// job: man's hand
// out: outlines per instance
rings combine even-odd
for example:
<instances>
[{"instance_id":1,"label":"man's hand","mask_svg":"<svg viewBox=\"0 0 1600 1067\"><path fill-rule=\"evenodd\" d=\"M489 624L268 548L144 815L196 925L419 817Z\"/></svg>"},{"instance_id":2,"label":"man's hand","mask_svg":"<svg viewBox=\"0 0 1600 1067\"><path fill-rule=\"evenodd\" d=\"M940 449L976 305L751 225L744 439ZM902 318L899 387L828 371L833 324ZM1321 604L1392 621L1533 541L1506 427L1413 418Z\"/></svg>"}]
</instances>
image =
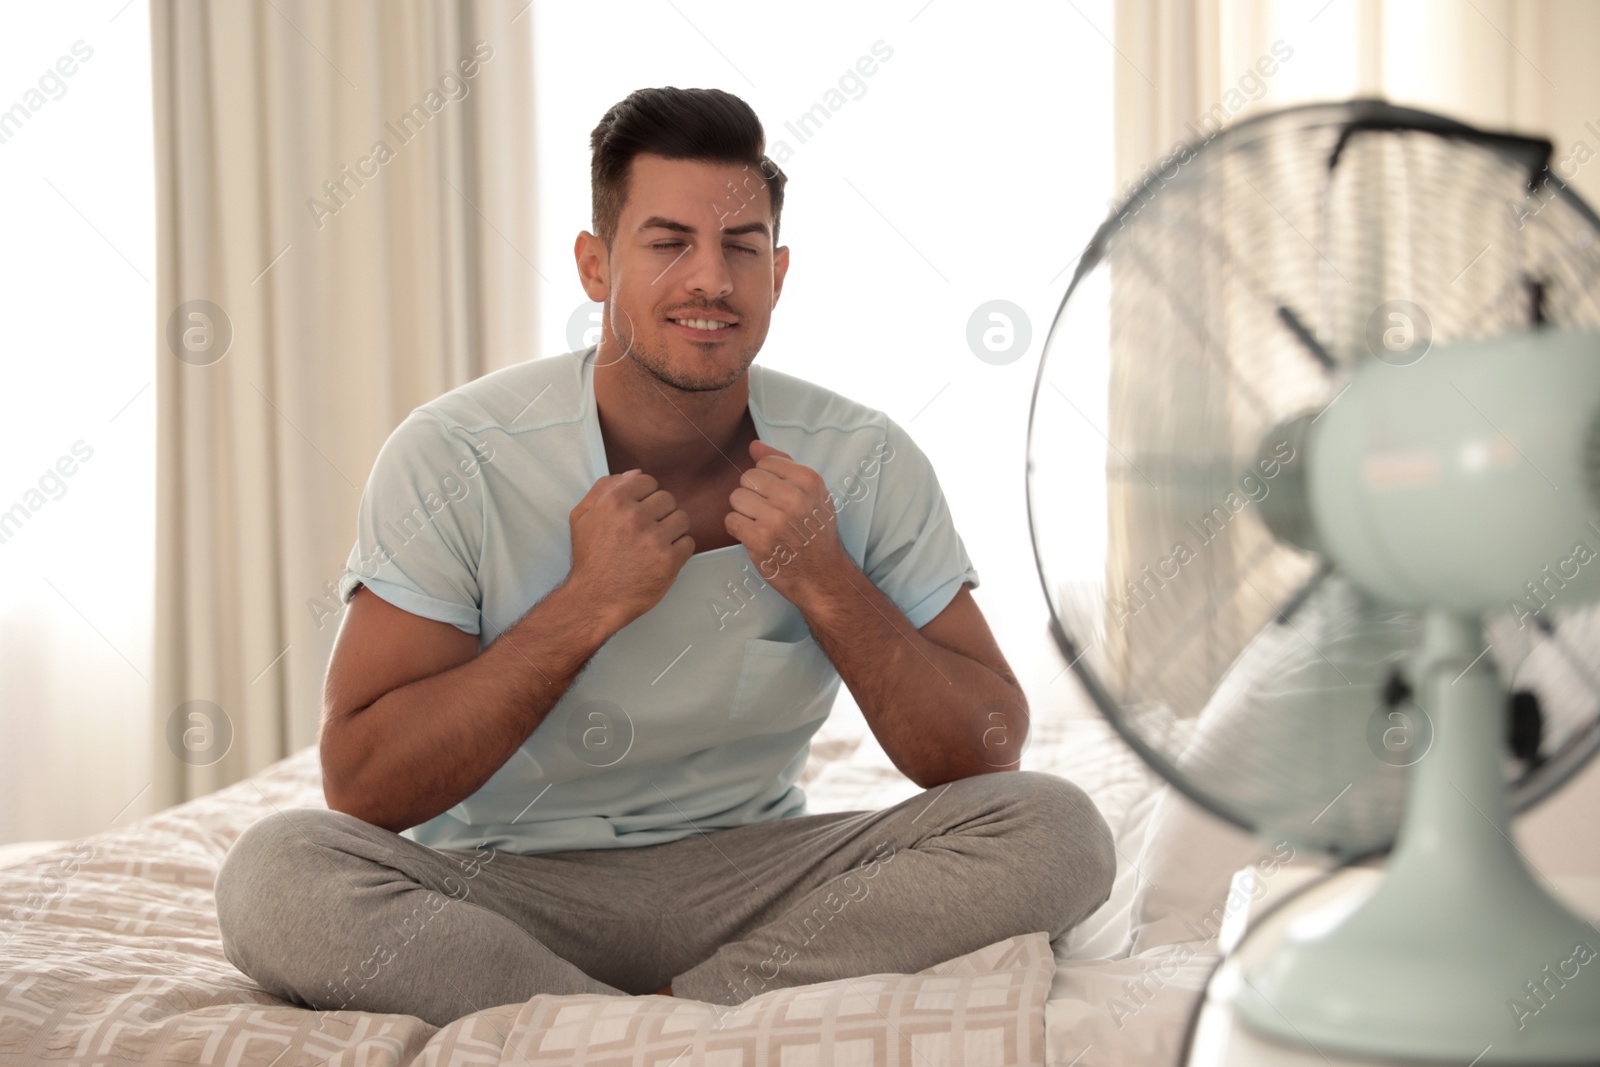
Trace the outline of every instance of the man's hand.
<instances>
[{"instance_id":1,"label":"man's hand","mask_svg":"<svg viewBox=\"0 0 1600 1067\"><path fill-rule=\"evenodd\" d=\"M970 776L1015 768L1027 730L1027 702L974 601L964 586L938 616L918 631L895 603L867 577L839 541L834 500L818 473L758 439L749 446L757 468L746 472L729 499L733 510L724 521L729 534L745 545L761 576L799 609L811 633L859 704L868 724L896 767L924 789Z\"/></svg>"},{"instance_id":2,"label":"man's hand","mask_svg":"<svg viewBox=\"0 0 1600 1067\"><path fill-rule=\"evenodd\" d=\"M725 529L746 547L762 578L793 603L810 586L818 585L849 559L838 538L835 510L829 490L818 473L765 442L756 439L748 448L758 465L741 476L741 486L729 496L731 510L725 518Z\"/></svg>"},{"instance_id":3,"label":"man's hand","mask_svg":"<svg viewBox=\"0 0 1600 1067\"><path fill-rule=\"evenodd\" d=\"M651 475L635 470L600 478L569 514L573 559L570 583L583 589L619 629L653 608L665 595L682 567L695 551L688 515Z\"/></svg>"}]
</instances>

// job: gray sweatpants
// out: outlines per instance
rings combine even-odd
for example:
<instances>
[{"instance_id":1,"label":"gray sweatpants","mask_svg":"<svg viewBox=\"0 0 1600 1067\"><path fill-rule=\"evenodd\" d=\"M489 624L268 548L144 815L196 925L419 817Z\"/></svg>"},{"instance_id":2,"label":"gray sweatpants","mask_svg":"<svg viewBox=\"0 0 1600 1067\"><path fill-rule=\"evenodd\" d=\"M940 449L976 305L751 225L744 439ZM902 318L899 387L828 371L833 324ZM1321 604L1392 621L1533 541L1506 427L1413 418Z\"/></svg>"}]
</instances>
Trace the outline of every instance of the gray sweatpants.
<instances>
[{"instance_id":1,"label":"gray sweatpants","mask_svg":"<svg viewBox=\"0 0 1600 1067\"><path fill-rule=\"evenodd\" d=\"M674 995L729 1006L771 989L877 973L912 973L1013 935L1041 930L1059 938L1107 900L1116 868L1111 833L1090 799L1075 784L1046 772L989 773L936 787L884 810L809 815L699 834L666 844L524 855L493 850L434 850L339 812L309 808L279 812L249 827L227 855L215 888L225 956L270 993L310 1007L410 1014L440 1027L467 1013L548 993L648 994L671 982Z\"/></svg>"}]
</instances>

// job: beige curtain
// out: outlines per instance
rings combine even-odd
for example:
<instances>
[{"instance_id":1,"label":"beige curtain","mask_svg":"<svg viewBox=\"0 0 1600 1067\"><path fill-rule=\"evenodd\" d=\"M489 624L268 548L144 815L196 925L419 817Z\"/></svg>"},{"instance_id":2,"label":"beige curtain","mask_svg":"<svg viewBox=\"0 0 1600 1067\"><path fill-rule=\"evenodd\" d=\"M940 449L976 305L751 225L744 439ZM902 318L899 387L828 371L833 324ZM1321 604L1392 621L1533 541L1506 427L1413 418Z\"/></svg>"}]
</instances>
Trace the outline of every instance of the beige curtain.
<instances>
[{"instance_id":1,"label":"beige curtain","mask_svg":"<svg viewBox=\"0 0 1600 1067\"><path fill-rule=\"evenodd\" d=\"M412 3L152 0L158 222L157 533L153 800L161 807L232 782L315 741L324 669L342 609L332 591L352 544L359 496L373 459L390 430L416 405L471 379L534 354L531 22L522 0L418 0Z\"/></svg>"},{"instance_id":2,"label":"beige curtain","mask_svg":"<svg viewBox=\"0 0 1600 1067\"><path fill-rule=\"evenodd\" d=\"M1578 145L1600 154L1600 67L1592 59L1600 40L1600 5L1585 0L1281 0L1115 0L1115 171L1118 190L1180 141L1191 140L1207 114L1223 113L1229 123L1258 110L1303 102L1376 94L1396 103L1438 111L1473 124L1547 136L1555 143L1557 161L1587 154ZM1294 52L1264 84L1259 96L1244 76L1280 40ZM1600 167L1577 163L1561 176L1592 202L1600 201Z\"/></svg>"}]
</instances>

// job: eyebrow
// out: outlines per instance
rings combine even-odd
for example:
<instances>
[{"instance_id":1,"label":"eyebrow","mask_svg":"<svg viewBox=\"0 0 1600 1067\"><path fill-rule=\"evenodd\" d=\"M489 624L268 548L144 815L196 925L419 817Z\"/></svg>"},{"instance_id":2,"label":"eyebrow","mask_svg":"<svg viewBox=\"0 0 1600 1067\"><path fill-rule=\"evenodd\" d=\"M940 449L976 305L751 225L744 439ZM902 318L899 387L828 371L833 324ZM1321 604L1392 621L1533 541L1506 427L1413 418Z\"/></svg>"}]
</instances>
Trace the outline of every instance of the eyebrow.
<instances>
[{"instance_id":1,"label":"eyebrow","mask_svg":"<svg viewBox=\"0 0 1600 1067\"><path fill-rule=\"evenodd\" d=\"M638 230L657 228L692 235L698 232L695 228L686 224L660 216L652 216L643 221ZM749 233L758 233L770 237L767 225L764 221L755 221L724 228L720 231L726 236L734 236Z\"/></svg>"}]
</instances>

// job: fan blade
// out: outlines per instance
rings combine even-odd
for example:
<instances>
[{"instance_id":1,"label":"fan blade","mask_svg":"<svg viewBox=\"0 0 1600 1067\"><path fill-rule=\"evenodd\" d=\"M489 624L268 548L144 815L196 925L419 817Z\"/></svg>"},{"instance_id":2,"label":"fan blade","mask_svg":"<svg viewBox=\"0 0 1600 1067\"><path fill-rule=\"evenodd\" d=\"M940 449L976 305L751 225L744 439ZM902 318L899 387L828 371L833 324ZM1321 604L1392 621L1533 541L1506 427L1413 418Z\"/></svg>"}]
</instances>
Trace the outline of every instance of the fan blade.
<instances>
[{"instance_id":1,"label":"fan blade","mask_svg":"<svg viewBox=\"0 0 1600 1067\"><path fill-rule=\"evenodd\" d=\"M1336 369L1336 364L1332 356L1309 331L1298 316L1287 306L1279 304L1277 308L1278 317L1314 359L1315 358L1329 374Z\"/></svg>"}]
</instances>

